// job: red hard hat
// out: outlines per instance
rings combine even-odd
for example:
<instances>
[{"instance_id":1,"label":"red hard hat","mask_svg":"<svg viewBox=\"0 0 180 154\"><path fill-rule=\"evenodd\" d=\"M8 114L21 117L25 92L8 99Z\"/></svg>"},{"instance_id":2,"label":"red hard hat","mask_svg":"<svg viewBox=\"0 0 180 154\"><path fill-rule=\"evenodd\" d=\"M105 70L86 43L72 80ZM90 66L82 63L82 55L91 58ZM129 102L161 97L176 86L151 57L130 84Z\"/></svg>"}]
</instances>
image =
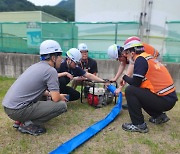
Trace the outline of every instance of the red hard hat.
<instances>
[{"instance_id":1,"label":"red hard hat","mask_svg":"<svg viewBox=\"0 0 180 154\"><path fill-rule=\"evenodd\" d=\"M143 46L143 44L141 42L140 38L135 36L131 36L133 37L129 37L124 43L124 50L126 50L133 47Z\"/></svg>"}]
</instances>

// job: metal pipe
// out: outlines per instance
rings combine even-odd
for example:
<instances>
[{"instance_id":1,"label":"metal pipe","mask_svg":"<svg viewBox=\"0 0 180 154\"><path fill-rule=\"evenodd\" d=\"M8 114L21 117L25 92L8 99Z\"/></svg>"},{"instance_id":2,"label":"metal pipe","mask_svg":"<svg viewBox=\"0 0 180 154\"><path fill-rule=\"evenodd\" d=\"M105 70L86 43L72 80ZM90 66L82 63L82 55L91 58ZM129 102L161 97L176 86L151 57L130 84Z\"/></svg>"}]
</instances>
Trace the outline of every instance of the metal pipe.
<instances>
[{"instance_id":1,"label":"metal pipe","mask_svg":"<svg viewBox=\"0 0 180 154\"><path fill-rule=\"evenodd\" d=\"M152 10L153 0L149 0L148 5L148 18L147 22L146 35L146 42L149 43L149 39L150 31L151 22Z\"/></svg>"}]
</instances>

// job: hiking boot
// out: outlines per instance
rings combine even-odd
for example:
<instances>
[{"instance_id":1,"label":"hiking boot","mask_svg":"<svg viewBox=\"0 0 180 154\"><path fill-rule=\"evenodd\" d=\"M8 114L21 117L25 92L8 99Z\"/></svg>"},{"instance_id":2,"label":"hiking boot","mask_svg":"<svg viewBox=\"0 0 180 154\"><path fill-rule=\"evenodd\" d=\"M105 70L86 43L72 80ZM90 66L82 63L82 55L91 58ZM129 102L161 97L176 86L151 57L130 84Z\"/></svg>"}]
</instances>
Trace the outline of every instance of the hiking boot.
<instances>
[{"instance_id":1,"label":"hiking boot","mask_svg":"<svg viewBox=\"0 0 180 154\"><path fill-rule=\"evenodd\" d=\"M14 128L18 129L21 123L20 121L15 121L13 125Z\"/></svg>"},{"instance_id":2,"label":"hiking boot","mask_svg":"<svg viewBox=\"0 0 180 154\"><path fill-rule=\"evenodd\" d=\"M133 132L147 133L148 132L148 128L146 124L147 123L144 123L140 125L134 125L131 123L125 123L122 125L122 129L126 131Z\"/></svg>"},{"instance_id":3,"label":"hiking boot","mask_svg":"<svg viewBox=\"0 0 180 154\"><path fill-rule=\"evenodd\" d=\"M23 125L20 125L18 129L21 133L25 133L30 134L35 136L40 135L46 132L46 129L38 125L32 124L27 125L27 127L25 124L21 124Z\"/></svg>"},{"instance_id":4,"label":"hiking boot","mask_svg":"<svg viewBox=\"0 0 180 154\"><path fill-rule=\"evenodd\" d=\"M128 109L128 105L127 104L123 104L122 107L122 109L127 110Z\"/></svg>"},{"instance_id":5,"label":"hiking boot","mask_svg":"<svg viewBox=\"0 0 180 154\"><path fill-rule=\"evenodd\" d=\"M159 116L155 118L154 117L150 117L149 119L149 122L156 124L161 124L166 122L170 120L170 118L165 114L167 113L163 113Z\"/></svg>"}]
</instances>

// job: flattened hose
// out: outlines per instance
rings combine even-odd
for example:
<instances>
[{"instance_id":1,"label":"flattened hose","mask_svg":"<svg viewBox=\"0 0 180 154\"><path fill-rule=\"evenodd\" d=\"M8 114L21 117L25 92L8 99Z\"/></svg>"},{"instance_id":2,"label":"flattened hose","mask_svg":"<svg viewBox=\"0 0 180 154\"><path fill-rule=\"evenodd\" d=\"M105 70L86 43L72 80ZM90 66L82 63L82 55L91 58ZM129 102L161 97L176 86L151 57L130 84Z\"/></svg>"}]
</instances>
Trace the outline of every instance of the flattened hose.
<instances>
[{"instance_id":1,"label":"flattened hose","mask_svg":"<svg viewBox=\"0 0 180 154\"><path fill-rule=\"evenodd\" d=\"M58 147L54 150L49 153L51 154L67 154L71 152L82 144L84 143L92 137L94 136L109 124L115 119L120 112L122 107L122 93L120 93L116 104L108 115L103 119L99 121L92 125L84 131L79 134L71 139L67 141ZM114 94L116 87L112 85L110 85L106 88Z\"/></svg>"}]
</instances>

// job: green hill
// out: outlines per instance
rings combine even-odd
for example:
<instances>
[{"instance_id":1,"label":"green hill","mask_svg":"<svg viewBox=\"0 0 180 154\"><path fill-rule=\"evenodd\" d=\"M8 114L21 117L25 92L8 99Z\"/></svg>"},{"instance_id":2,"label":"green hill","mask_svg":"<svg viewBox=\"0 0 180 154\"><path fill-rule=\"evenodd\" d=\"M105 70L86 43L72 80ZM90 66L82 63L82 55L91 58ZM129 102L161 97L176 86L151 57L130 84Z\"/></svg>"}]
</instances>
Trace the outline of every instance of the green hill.
<instances>
[{"instance_id":1,"label":"green hill","mask_svg":"<svg viewBox=\"0 0 180 154\"><path fill-rule=\"evenodd\" d=\"M18 11L43 11L47 13L51 14L66 21L74 21L74 12L75 0L64 0L60 2L60 3L55 6L36 6L32 3L26 0L0 0L0 12Z\"/></svg>"},{"instance_id":2,"label":"green hill","mask_svg":"<svg viewBox=\"0 0 180 154\"><path fill-rule=\"evenodd\" d=\"M62 0L59 4L55 5L57 6L61 9L63 9L73 14L74 14L75 10L75 0Z\"/></svg>"}]
</instances>

